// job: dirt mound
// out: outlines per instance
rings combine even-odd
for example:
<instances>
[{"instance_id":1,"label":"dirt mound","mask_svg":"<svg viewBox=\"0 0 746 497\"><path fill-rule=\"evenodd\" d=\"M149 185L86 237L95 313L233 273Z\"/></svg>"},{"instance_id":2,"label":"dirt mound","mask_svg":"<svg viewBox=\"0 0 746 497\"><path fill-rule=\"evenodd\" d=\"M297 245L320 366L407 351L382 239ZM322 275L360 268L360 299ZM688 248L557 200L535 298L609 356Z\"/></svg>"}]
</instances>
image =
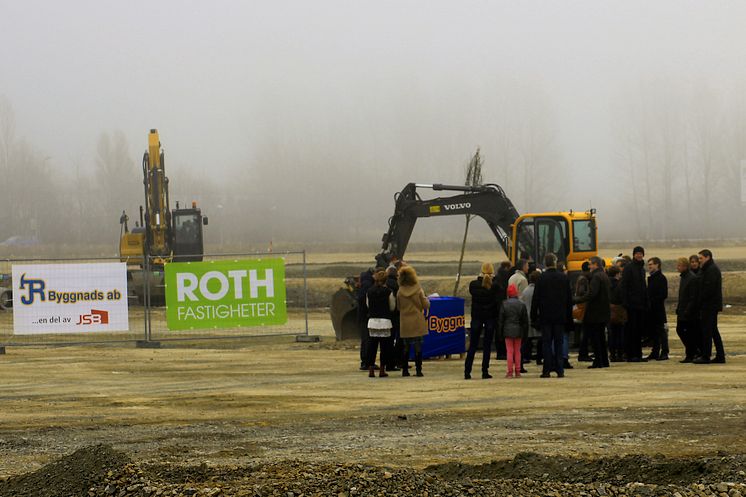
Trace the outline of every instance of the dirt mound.
<instances>
[{"instance_id":1,"label":"dirt mound","mask_svg":"<svg viewBox=\"0 0 746 497\"><path fill-rule=\"evenodd\" d=\"M523 453L512 460L477 466L455 464L435 466L424 470L371 466L359 464L324 464L295 461L239 466L145 464L131 463L127 457L108 446L100 445L82 449L35 472L0 482L0 496L29 496L144 497L148 496L217 497L232 495L297 497L302 495L367 496L389 495L478 496L508 497L517 495L542 497L558 495L580 497L679 495L683 497L719 496L740 497L746 494L744 472L737 473L744 461L742 457L716 457L699 460L652 458L632 456L594 460L578 458L540 456L532 453ZM615 470L620 473L606 481Z\"/></svg>"},{"instance_id":2,"label":"dirt mound","mask_svg":"<svg viewBox=\"0 0 746 497\"><path fill-rule=\"evenodd\" d=\"M109 472L117 472L130 462L127 456L115 450L110 445L98 445L80 449L31 473L13 477L0 482L0 497L47 497L88 495L88 490L94 485L103 480Z\"/></svg>"},{"instance_id":3,"label":"dirt mound","mask_svg":"<svg viewBox=\"0 0 746 497\"><path fill-rule=\"evenodd\" d=\"M298 461L286 461L278 463L225 467L162 465L126 466L120 473L112 475L89 492L90 497L137 497L157 495L218 497L231 495L260 497L269 496L293 497L324 495L351 497L378 496L383 495L529 497L565 496L572 497L644 496L678 495L682 497L720 496L741 497L746 493L746 485L742 482L695 483L685 486L660 482L619 484L601 482L585 483L526 478L481 478L464 475L454 478L414 469L378 467L359 464L321 464Z\"/></svg>"},{"instance_id":4,"label":"dirt mound","mask_svg":"<svg viewBox=\"0 0 746 497\"><path fill-rule=\"evenodd\" d=\"M529 452L524 452L517 455L514 459L497 461L481 465L472 465L457 463L449 463L427 467L427 471L444 478L460 480L466 478L493 479L517 479L524 478L575 483L607 482L617 484L638 482L686 485L696 482L711 482L743 480L743 469L746 459L742 456L725 456L702 458L667 458L663 456L654 456L630 455L593 459L541 455Z\"/></svg>"}]
</instances>

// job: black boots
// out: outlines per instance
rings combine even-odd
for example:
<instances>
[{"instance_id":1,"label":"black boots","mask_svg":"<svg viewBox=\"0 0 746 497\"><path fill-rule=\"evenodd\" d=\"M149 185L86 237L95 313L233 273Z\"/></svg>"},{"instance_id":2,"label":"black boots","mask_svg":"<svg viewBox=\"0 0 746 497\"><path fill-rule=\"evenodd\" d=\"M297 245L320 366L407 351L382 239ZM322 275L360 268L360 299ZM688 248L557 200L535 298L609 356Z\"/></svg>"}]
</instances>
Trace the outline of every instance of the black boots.
<instances>
[{"instance_id":1,"label":"black boots","mask_svg":"<svg viewBox=\"0 0 746 497\"><path fill-rule=\"evenodd\" d=\"M411 376L409 372L409 366L408 362L409 356L409 347L405 347L406 349L404 352L402 360L402 376L405 377ZM420 377L424 376L422 372L422 352L415 349L415 360L416 376Z\"/></svg>"}]
</instances>

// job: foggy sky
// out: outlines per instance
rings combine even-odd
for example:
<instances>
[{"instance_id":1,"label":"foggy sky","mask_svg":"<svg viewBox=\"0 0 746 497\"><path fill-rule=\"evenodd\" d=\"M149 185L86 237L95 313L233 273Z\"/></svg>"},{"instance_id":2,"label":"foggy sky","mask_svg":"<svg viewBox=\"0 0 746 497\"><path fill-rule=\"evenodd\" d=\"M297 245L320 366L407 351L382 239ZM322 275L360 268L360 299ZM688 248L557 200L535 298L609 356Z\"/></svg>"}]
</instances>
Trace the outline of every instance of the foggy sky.
<instances>
[{"instance_id":1,"label":"foggy sky","mask_svg":"<svg viewBox=\"0 0 746 497\"><path fill-rule=\"evenodd\" d=\"M541 104L555 124L557 157L571 174L557 184L563 193L560 209L611 208L608 191L591 187L598 178L615 178L614 111L622 100L643 85L682 89L704 87L726 98L746 92L746 2L625 1L445 2L426 1L118 2L72 1L64 2L0 0L0 91L14 106L18 133L46 155L59 174L71 174L76 163L92 169L99 135L119 129L126 135L135 162L145 149L148 128L158 128L172 168L188 168L218 182L239 179L248 183L266 176L261 159L266 144L289 149L345 152L349 168L381 171L374 198L386 202L408 182L462 183L462 167L478 145L483 149L486 181L503 182L489 167L495 156L494 130L517 117L497 103L506 84L542 95ZM361 187L326 168L323 160L305 161L289 152L286 167L329 178L329 190ZM384 231L386 213L374 231Z\"/></svg>"}]
</instances>

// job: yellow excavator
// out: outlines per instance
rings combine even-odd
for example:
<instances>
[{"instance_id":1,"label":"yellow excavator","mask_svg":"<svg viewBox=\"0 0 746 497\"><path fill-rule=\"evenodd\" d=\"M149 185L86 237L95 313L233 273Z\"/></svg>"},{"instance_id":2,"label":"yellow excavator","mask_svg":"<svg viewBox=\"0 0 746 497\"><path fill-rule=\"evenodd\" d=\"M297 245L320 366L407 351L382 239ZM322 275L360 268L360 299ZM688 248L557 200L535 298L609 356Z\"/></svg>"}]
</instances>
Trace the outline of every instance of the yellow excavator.
<instances>
[{"instance_id":1,"label":"yellow excavator","mask_svg":"<svg viewBox=\"0 0 746 497\"><path fill-rule=\"evenodd\" d=\"M129 218L124 210L120 219L120 261L128 263L128 281L130 297L136 297L141 304L149 294L151 301L160 301L164 298L163 271L164 264L174 261L182 262L202 260L204 252L203 235L203 225L208 225L208 218L203 216L195 201L190 208L180 208L177 201L175 209L170 210L169 181L165 173L165 157L157 129L151 129L148 138L148 148L144 154L142 164L145 206L140 206L140 222L130 231L128 224Z\"/></svg>"},{"instance_id":2,"label":"yellow excavator","mask_svg":"<svg viewBox=\"0 0 746 497\"><path fill-rule=\"evenodd\" d=\"M580 272L582 263L598 253L595 209L583 212L568 211L520 214L500 186L492 184L471 186L408 183L404 189L395 195L395 213L389 220L389 230L383 235L381 252L375 257L377 267L386 267L393 259L402 260L416 222L419 218L458 215L474 215L484 219L496 238L499 245L513 266L520 259L532 260L541 265L547 252L554 253L566 266L571 274ZM345 285L333 295L330 309L333 326L338 339L356 338L360 333L357 318L358 301L355 294L356 284L354 277L345 279ZM457 191L457 195L424 200L417 190L428 189L435 191ZM495 260L501 259L500 255L496 252Z\"/></svg>"}]
</instances>

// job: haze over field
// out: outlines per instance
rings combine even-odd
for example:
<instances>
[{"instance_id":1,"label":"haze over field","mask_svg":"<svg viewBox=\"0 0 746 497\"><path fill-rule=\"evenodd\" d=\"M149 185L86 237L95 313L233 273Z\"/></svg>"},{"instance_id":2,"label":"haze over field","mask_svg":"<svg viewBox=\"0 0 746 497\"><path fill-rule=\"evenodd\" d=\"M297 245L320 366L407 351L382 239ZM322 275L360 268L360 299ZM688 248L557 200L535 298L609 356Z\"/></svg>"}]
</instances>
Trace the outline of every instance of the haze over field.
<instances>
[{"instance_id":1,"label":"haze over field","mask_svg":"<svg viewBox=\"0 0 746 497\"><path fill-rule=\"evenodd\" d=\"M133 219L142 199L140 162L150 128L160 129L173 200L197 200L210 219L206 242L235 244L369 242L374 251L393 211L393 195L408 182L463 184L465 165L478 146L482 151L485 181L501 184L520 211L598 208L602 238L637 239L744 237L744 211L741 201L741 162L746 156L746 2L675 1L455 2L411 1L352 2L327 0L316 2L14 2L0 0L0 212L0 241L13 235L36 236L45 243L109 244L116 253L121 210L126 208ZM462 235L463 218L440 223L428 220L416 229L412 241L457 240ZM471 238L489 240L487 227L476 222Z\"/></svg>"}]
</instances>

